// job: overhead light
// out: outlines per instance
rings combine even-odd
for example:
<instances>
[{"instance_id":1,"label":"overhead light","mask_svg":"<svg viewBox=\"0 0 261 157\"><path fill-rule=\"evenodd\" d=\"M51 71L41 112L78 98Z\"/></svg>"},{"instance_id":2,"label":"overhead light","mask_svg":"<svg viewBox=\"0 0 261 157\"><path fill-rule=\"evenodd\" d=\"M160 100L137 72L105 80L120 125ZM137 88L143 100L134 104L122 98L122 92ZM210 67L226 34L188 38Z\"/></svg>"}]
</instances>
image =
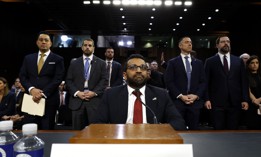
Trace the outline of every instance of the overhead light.
<instances>
[{"instance_id":1,"label":"overhead light","mask_svg":"<svg viewBox=\"0 0 261 157\"><path fill-rule=\"evenodd\" d=\"M171 0L167 0L163 3L167 6L169 6L173 5L173 1Z\"/></svg>"},{"instance_id":2,"label":"overhead light","mask_svg":"<svg viewBox=\"0 0 261 157\"><path fill-rule=\"evenodd\" d=\"M113 0L113 4L116 5L120 5L121 3L121 1L119 0Z\"/></svg>"},{"instance_id":3,"label":"overhead light","mask_svg":"<svg viewBox=\"0 0 261 157\"><path fill-rule=\"evenodd\" d=\"M185 1L184 4L186 6L191 6L192 5L192 1Z\"/></svg>"},{"instance_id":4,"label":"overhead light","mask_svg":"<svg viewBox=\"0 0 261 157\"><path fill-rule=\"evenodd\" d=\"M182 1L176 1L175 0L174 5L178 6L182 5Z\"/></svg>"},{"instance_id":5,"label":"overhead light","mask_svg":"<svg viewBox=\"0 0 261 157\"><path fill-rule=\"evenodd\" d=\"M182 20L184 18L182 16L178 18Z\"/></svg>"},{"instance_id":6,"label":"overhead light","mask_svg":"<svg viewBox=\"0 0 261 157\"><path fill-rule=\"evenodd\" d=\"M89 1L83 1L83 4L88 5L92 3Z\"/></svg>"},{"instance_id":7,"label":"overhead light","mask_svg":"<svg viewBox=\"0 0 261 157\"><path fill-rule=\"evenodd\" d=\"M219 9L215 9L215 12L219 12Z\"/></svg>"},{"instance_id":8,"label":"overhead light","mask_svg":"<svg viewBox=\"0 0 261 157\"><path fill-rule=\"evenodd\" d=\"M100 1L98 0L93 0L93 4L100 4Z\"/></svg>"},{"instance_id":9,"label":"overhead light","mask_svg":"<svg viewBox=\"0 0 261 157\"><path fill-rule=\"evenodd\" d=\"M123 23L123 25L126 25L126 23Z\"/></svg>"},{"instance_id":10,"label":"overhead light","mask_svg":"<svg viewBox=\"0 0 261 157\"><path fill-rule=\"evenodd\" d=\"M124 17L126 16L122 16L122 19L126 18Z\"/></svg>"},{"instance_id":11,"label":"overhead light","mask_svg":"<svg viewBox=\"0 0 261 157\"><path fill-rule=\"evenodd\" d=\"M104 5L108 5L111 4L111 1L107 0L104 0L103 3Z\"/></svg>"},{"instance_id":12,"label":"overhead light","mask_svg":"<svg viewBox=\"0 0 261 157\"><path fill-rule=\"evenodd\" d=\"M155 0L154 3L154 5L158 6L162 5L162 1L158 0Z\"/></svg>"},{"instance_id":13,"label":"overhead light","mask_svg":"<svg viewBox=\"0 0 261 157\"><path fill-rule=\"evenodd\" d=\"M151 16L151 19L154 19L154 16Z\"/></svg>"},{"instance_id":14,"label":"overhead light","mask_svg":"<svg viewBox=\"0 0 261 157\"><path fill-rule=\"evenodd\" d=\"M149 23L149 25L154 25L151 23Z\"/></svg>"}]
</instances>

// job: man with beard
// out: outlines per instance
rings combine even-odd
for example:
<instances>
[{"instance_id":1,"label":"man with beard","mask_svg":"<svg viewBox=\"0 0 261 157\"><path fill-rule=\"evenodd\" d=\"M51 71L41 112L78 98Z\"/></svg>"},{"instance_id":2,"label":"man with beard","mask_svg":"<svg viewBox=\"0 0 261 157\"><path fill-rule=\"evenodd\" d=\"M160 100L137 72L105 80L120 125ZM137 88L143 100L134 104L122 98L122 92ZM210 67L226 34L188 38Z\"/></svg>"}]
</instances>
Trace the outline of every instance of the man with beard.
<instances>
[{"instance_id":1,"label":"man with beard","mask_svg":"<svg viewBox=\"0 0 261 157\"><path fill-rule=\"evenodd\" d=\"M99 58L94 55L94 41L91 39L85 39L82 44L83 55L71 62L67 73L66 82L67 88L70 94L69 107L72 111L72 128L75 130L80 130L87 126L92 120L93 115L94 111L100 103L102 95L105 89L108 82L107 78L106 67L106 62Z\"/></svg>"},{"instance_id":2,"label":"man with beard","mask_svg":"<svg viewBox=\"0 0 261 157\"><path fill-rule=\"evenodd\" d=\"M213 122L214 129L231 129L238 129L239 122L240 118L241 109L246 110L248 109L248 103L249 98L248 93L248 85L246 77L245 67L243 61L239 58L231 54L230 39L226 36L219 36L216 41L216 46L218 50L217 54L207 59L205 63L205 70L207 79L208 87L206 97L205 107L210 110Z\"/></svg>"},{"instance_id":3,"label":"man with beard","mask_svg":"<svg viewBox=\"0 0 261 157\"><path fill-rule=\"evenodd\" d=\"M123 75L127 82L127 85L120 86L109 89L105 92L102 99L102 103L99 105L94 123L128 124L151 123L155 123L155 116L158 123L170 123L174 129L179 130L185 130L185 123L169 96L166 90L152 86L146 84L148 77L148 73L146 63L142 55L136 54L132 54L127 60L124 70ZM135 101L137 101L141 104L141 120L139 121L136 120L136 105Z\"/></svg>"},{"instance_id":4,"label":"man with beard","mask_svg":"<svg viewBox=\"0 0 261 157\"><path fill-rule=\"evenodd\" d=\"M111 87L122 85L123 85L123 78L122 74L121 65L119 62L114 61L114 49L110 47L108 48L107 48L105 52L106 62L106 68L108 75L108 84L107 89Z\"/></svg>"}]
</instances>

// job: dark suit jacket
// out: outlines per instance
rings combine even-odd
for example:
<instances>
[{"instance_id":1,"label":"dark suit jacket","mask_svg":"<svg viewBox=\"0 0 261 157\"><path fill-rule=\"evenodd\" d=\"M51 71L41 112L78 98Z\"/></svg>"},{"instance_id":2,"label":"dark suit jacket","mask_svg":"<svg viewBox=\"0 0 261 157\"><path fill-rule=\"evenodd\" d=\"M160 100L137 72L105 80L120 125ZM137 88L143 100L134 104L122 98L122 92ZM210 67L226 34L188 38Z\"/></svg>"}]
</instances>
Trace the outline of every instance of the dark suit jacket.
<instances>
[{"instance_id":1,"label":"dark suit jacket","mask_svg":"<svg viewBox=\"0 0 261 157\"><path fill-rule=\"evenodd\" d=\"M203 97L205 95L206 85L206 79L205 75L204 68L202 61L192 57L191 66L192 66L191 79L190 86L190 90L191 91L187 92L187 85L188 81L186 73L186 70L181 56L178 56L168 61L168 65L166 70L165 73L165 83L170 95L173 100L177 100L177 96L180 94L186 95L189 94L194 94L198 96L200 101ZM203 106L203 103L199 101L195 101L193 107L199 108Z\"/></svg>"},{"instance_id":2,"label":"dark suit jacket","mask_svg":"<svg viewBox=\"0 0 261 157\"><path fill-rule=\"evenodd\" d=\"M210 100L212 104L212 108L217 106L222 107L229 102L231 106L229 107L236 107L241 108L241 102L245 101L246 103L249 99L248 93L248 85L246 76L245 67L243 61L239 58L233 55L230 55L230 69L228 74L225 73L222 63L218 54L207 59L205 63L205 68L208 85L208 91L206 95L206 100Z\"/></svg>"},{"instance_id":3,"label":"dark suit jacket","mask_svg":"<svg viewBox=\"0 0 261 157\"><path fill-rule=\"evenodd\" d=\"M150 79L147 81L147 85L148 84L158 87L163 88L165 88L164 80L164 76L163 73L160 72L155 70L151 70Z\"/></svg>"},{"instance_id":4,"label":"dark suit jacket","mask_svg":"<svg viewBox=\"0 0 261 157\"><path fill-rule=\"evenodd\" d=\"M69 108L73 110L78 110L82 103L82 100L77 97L74 97L75 92L80 91L84 91L84 84L85 80L84 75L84 65L83 58L82 56L71 62L67 73L66 82L67 88L70 93L71 97L70 96ZM108 80L106 70L106 62L101 59L95 56L93 56L93 61L92 59L91 66L90 77L88 82L88 86L89 90L95 92L98 96L91 99L88 103L95 105L99 103L102 95L105 89L108 82Z\"/></svg>"},{"instance_id":5,"label":"dark suit jacket","mask_svg":"<svg viewBox=\"0 0 261 157\"><path fill-rule=\"evenodd\" d=\"M109 89L105 92L101 104L99 105L94 123L106 123L121 124L125 124L127 119L128 107L128 94L127 85L123 85L125 86L120 86ZM154 111L159 123L170 123L174 129L179 130L185 130L185 123L169 96L165 89L158 88L153 86L147 85L145 91L146 105L150 107ZM153 115L149 109L147 108L146 112L147 118L147 123L153 123Z\"/></svg>"},{"instance_id":6,"label":"dark suit jacket","mask_svg":"<svg viewBox=\"0 0 261 157\"><path fill-rule=\"evenodd\" d=\"M1 119L4 115L9 116L14 115L15 113L16 98L15 93L14 93L10 91L6 96L3 96L2 101L0 103L0 121L3 119Z\"/></svg>"},{"instance_id":7,"label":"dark suit jacket","mask_svg":"<svg viewBox=\"0 0 261 157\"><path fill-rule=\"evenodd\" d=\"M115 61L113 61L112 64L112 69L110 83L110 87L114 87L119 85L123 85L123 77L122 68L121 64Z\"/></svg>"},{"instance_id":8,"label":"dark suit jacket","mask_svg":"<svg viewBox=\"0 0 261 157\"><path fill-rule=\"evenodd\" d=\"M64 61L63 57L51 52L45 61L41 71L38 76L37 62L38 54L39 53L30 54L26 56L25 56L20 72L19 76L21 83L26 90L27 94L28 93L28 89L33 86L42 90L43 90L43 92L47 97L46 101L46 105L59 105L59 94L58 87L61 82L62 82L64 75L65 70L64 65Z\"/></svg>"}]
</instances>

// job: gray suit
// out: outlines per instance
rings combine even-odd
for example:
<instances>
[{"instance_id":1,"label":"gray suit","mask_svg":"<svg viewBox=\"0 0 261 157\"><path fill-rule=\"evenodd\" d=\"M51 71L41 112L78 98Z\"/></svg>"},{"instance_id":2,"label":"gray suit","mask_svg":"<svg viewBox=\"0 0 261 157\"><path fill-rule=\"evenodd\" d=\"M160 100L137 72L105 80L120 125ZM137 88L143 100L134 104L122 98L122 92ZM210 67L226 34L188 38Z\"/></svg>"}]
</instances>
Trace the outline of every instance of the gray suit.
<instances>
[{"instance_id":1,"label":"gray suit","mask_svg":"<svg viewBox=\"0 0 261 157\"><path fill-rule=\"evenodd\" d=\"M84 101L79 98L74 96L74 94L78 91L84 91L84 84L85 80L84 75L84 68L83 57L78 58L70 64L67 74L66 81L67 88L71 95L69 103L69 108L73 110L73 129L83 129L87 124L88 126L89 122L92 118L93 111L100 102L101 101L101 97L105 89L108 82L106 70L106 63L102 60L99 58L95 56L93 56L93 60L91 62L91 66L90 77L88 83L88 89L91 91L95 92L98 96L92 98L88 101ZM84 108L88 108L86 112Z\"/></svg>"}]
</instances>

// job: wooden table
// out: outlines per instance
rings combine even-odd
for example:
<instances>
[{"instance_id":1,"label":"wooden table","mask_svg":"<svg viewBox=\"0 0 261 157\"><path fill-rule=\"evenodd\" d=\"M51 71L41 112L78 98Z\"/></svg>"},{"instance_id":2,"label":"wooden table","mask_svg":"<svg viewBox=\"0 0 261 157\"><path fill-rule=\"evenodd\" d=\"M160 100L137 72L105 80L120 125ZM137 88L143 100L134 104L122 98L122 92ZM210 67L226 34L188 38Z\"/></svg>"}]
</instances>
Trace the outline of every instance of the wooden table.
<instances>
[{"instance_id":1,"label":"wooden table","mask_svg":"<svg viewBox=\"0 0 261 157\"><path fill-rule=\"evenodd\" d=\"M81 131L71 138L69 140L70 143L96 143L102 144L100 143L115 144L183 144L183 140L180 135L178 135L176 131L168 124L92 124Z\"/></svg>"}]
</instances>

